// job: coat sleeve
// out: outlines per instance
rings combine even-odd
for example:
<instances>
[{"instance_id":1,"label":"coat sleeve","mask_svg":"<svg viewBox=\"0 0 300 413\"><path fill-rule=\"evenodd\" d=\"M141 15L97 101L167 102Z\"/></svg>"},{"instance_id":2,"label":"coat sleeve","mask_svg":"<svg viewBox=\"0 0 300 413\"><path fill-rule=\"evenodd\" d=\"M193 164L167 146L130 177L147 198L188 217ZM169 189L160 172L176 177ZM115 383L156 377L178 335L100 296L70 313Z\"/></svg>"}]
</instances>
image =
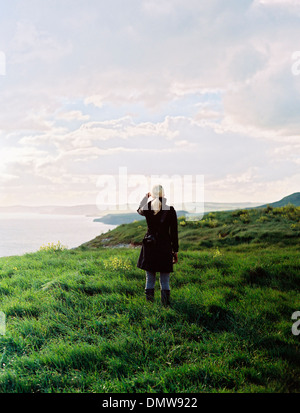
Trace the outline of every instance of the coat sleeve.
<instances>
[{"instance_id":1,"label":"coat sleeve","mask_svg":"<svg viewBox=\"0 0 300 413\"><path fill-rule=\"evenodd\" d=\"M148 195L146 194L140 203L139 207L138 207L137 211L140 215L145 216L145 211L149 210L148 209Z\"/></svg>"},{"instance_id":2,"label":"coat sleeve","mask_svg":"<svg viewBox=\"0 0 300 413\"><path fill-rule=\"evenodd\" d=\"M170 232L171 242L173 253L178 252L179 247L178 238L178 226L177 215L175 210L172 206L171 208L171 213Z\"/></svg>"}]
</instances>

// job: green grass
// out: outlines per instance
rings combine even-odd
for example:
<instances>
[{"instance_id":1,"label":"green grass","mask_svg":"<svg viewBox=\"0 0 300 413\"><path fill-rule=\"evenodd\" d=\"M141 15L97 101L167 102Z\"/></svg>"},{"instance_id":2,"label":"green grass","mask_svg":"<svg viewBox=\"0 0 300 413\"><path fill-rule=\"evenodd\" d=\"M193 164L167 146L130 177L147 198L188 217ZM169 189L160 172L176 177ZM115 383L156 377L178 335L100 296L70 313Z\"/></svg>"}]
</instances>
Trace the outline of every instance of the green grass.
<instances>
[{"instance_id":1,"label":"green grass","mask_svg":"<svg viewBox=\"0 0 300 413\"><path fill-rule=\"evenodd\" d=\"M75 250L61 250L47 249L19 257L0 258L0 310L6 314L6 334L0 337L0 393L31 392L53 393L64 392L113 393L130 392L140 393L229 392L299 392L299 337L292 334L292 314L299 309L300 265L298 230L290 227L297 221L284 210L279 214L272 212L271 222L278 223L281 229L285 226L288 235L260 237L270 223L262 219L254 243L241 237L233 243L219 243L218 231L226 224L232 226L227 236L237 230L251 233L260 213L250 211L250 222L230 224L230 220L241 219L238 213L223 213L208 217L222 223L220 227L210 223L188 223L180 226L180 240L194 247L180 250L179 261L171 278L171 308L161 306L158 284L153 304L146 302L144 295L145 275L136 266L140 248L110 248L85 245ZM144 233L144 224L140 222L122 226L104 235L101 240L113 235L117 245L117 234L121 234L119 243L128 241L128 235L137 241ZM195 243L203 242L202 230L212 243L211 247L195 247Z\"/></svg>"},{"instance_id":2,"label":"green grass","mask_svg":"<svg viewBox=\"0 0 300 413\"><path fill-rule=\"evenodd\" d=\"M248 250L265 247L272 245L276 247L295 246L299 242L300 234L300 207L296 207L292 205L288 205L284 207L272 208L272 207L231 211L210 212L204 216L202 220L193 222L187 220L183 217L178 217L180 246L180 250L197 250L205 248L218 247L227 248L229 251L233 246L246 245ZM98 248L104 246L110 247L120 244L136 246L140 245L146 230L146 222L145 221L137 221L130 224L122 224L115 229L99 236L83 245L81 249L88 248Z\"/></svg>"}]
</instances>

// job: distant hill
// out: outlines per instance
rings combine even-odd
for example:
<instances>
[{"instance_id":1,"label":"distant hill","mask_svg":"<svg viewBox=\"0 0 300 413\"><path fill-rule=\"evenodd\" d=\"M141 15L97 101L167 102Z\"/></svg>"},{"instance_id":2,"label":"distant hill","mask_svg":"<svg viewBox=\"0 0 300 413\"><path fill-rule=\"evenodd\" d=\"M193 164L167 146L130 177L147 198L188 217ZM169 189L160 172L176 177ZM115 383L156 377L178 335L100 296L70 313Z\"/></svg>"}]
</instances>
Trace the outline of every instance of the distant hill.
<instances>
[{"instance_id":1,"label":"distant hill","mask_svg":"<svg viewBox=\"0 0 300 413\"><path fill-rule=\"evenodd\" d=\"M95 204L85 204L83 205L63 206L55 205L33 206L24 206L20 205L8 206L0 206L0 213L26 213L62 215L81 215L95 217L95 221L101 222L114 225L119 225L123 223L129 223L134 221L144 219L136 213L136 209L134 205L121 205L117 207L112 205L107 206L106 208L102 210ZM220 211L231 211L240 209L259 208L265 207L269 205L273 207L280 207L288 204L292 204L296 206L300 206L300 192L297 192L285 197L279 201L262 205L259 203L248 202L236 203L229 203L207 202L204 203L204 213ZM187 204L180 207L174 205L178 217L185 215L192 211L195 206ZM182 210L182 208L186 208L186 210Z\"/></svg>"},{"instance_id":2,"label":"distant hill","mask_svg":"<svg viewBox=\"0 0 300 413\"><path fill-rule=\"evenodd\" d=\"M292 204L296 206L300 206L300 192L297 192L285 197L278 201L272 203L266 204L259 206L260 208L269 206L274 207L281 207L285 206L289 204Z\"/></svg>"},{"instance_id":3,"label":"distant hill","mask_svg":"<svg viewBox=\"0 0 300 413\"><path fill-rule=\"evenodd\" d=\"M299 245L300 233L300 208L293 206L291 208L287 202L287 205L280 208L258 208L210 212L198 221L189 221L184 216L178 217L178 230L180 245L180 250L200 250L204 248L221 247L229 247L242 244L247 245L264 247L277 245L279 247L290 245L291 247ZM127 223L123 223L115 228L99 235L94 239L82 245L85 248L94 248L124 246L136 247L141 245L147 226L146 220L134 220L137 222Z\"/></svg>"},{"instance_id":4,"label":"distant hill","mask_svg":"<svg viewBox=\"0 0 300 413\"><path fill-rule=\"evenodd\" d=\"M132 222L132 221L140 218L136 212L137 205L108 205L101 209L95 204L84 204L86 205L61 206L57 205L27 206L22 205L4 206L0 206L0 214L8 213L27 214L31 213L36 214L70 215L81 215L105 218L102 222L114 219L114 220L119 222L122 217L122 223ZM229 210L255 207L261 204L257 203L223 203L205 202L204 207L204 212L223 210ZM174 205L178 212L178 216L186 214L186 211L180 211L184 206L179 207ZM187 210L195 208L193 204L185 206ZM118 220L116 217L118 215Z\"/></svg>"},{"instance_id":5,"label":"distant hill","mask_svg":"<svg viewBox=\"0 0 300 413\"><path fill-rule=\"evenodd\" d=\"M108 214L100 218L96 218L92 221L96 222L100 222L111 225L118 225L130 223L135 221L136 220L141 220L145 218L141 216L136 213L128 213L122 214L124 213L119 213L117 214Z\"/></svg>"},{"instance_id":6,"label":"distant hill","mask_svg":"<svg viewBox=\"0 0 300 413\"><path fill-rule=\"evenodd\" d=\"M91 205L85 204L87 205L62 206L49 205L41 206L24 206L20 205L8 206L0 206L0 213L7 213L14 214L12 213L23 214L39 214L62 215L82 215L99 216L99 210L96 205Z\"/></svg>"},{"instance_id":7,"label":"distant hill","mask_svg":"<svg viewBox=\"0 0 300 413\"><path fill-rule=\"evenodd\" d=\"M95 217L94 222L101 222L105 224L112 225L118 225L131 223L135 221L140 221L145 219L144 216L139 215L137 212L133 212L135 213L124 213L108 214L100 218L96 218ZM187 211L177 211L177 215L178 217L187 215Z\"/></svg>"},{"instance_id":8,"label":"distant hill","mask_svg":"<svg viewBox=\"0 0 300 413\"><path fill-rule=\"evenodd\" d=\"M264 208L268 206L276 207L280 207L292 204L296 206L300 206L300 193L298 192L285 197L279 201L267 204L262 205L255 203L204 203L204 215L210 212L215 212L241 210L245 209L260 208ZM107 214L101 217L93 219L96 222L100 222L111 225L118 225L131 223L135 221L139 221L145 218L141 216L135 212L129 213L122 213L114 212L116 213ZM177 210L177 217L183 216L188 217L189 214L192 218L192 214L187 211L181 210Z\"/></svg>"}]
</instances>

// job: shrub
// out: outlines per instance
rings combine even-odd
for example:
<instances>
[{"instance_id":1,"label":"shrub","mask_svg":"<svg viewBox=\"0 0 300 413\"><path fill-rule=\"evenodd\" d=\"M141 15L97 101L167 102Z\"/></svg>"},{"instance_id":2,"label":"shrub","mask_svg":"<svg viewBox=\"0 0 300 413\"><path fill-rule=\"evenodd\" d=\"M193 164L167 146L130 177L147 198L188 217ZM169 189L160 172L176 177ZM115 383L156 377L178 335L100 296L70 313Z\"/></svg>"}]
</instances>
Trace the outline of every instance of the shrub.
<instances>
[{"instance_id":1,"label":"shrub","mask_svg":"<svg viewBox=\"0 0 300 413\"><path fill-rule=\"evenodd\" d=\"M216 218L216 214L212 212L211 211L208 215L209 217L213 219Z\"/></svg>"},{"instance_id":2,"label":"shrub","mask_svg":"<svg viewBox=\"0 0 300 413\"><path fill-rule=\"evenodd\" d=\"M240 218L243 223L248 223L250 222L250 218L248 212L246 213L244 213L240 215Z\"/></svg>"},{"instance_id":3,"label":"shrub","mask_svg":"<svg viewBox=\"0 0 300 413\"><path fill-rule=\"evenodd\" d=\"M43 244L39 249L41 251L53 252L62 251L68 248L64 245L63 246L59 240L57 244L53 243L48 243L47 245Z\"/></svg>"},{"instance_id":4,"label":"shrub","mask_svg":"<svg viewBox=\"0 0 300 413\"><path fill-rule=\"evenodd\" d=\"M264 211L264 212L268 214L273 212L273 207L269 205L267 205L267 206Z\"/></svg>"},{"instance_id":5,"label":"shrub","mask_svg":"<svg viewBox=\"0 0 300 413\"><path fill-rule=\"evenodd\" d=\"M269 218L267 216L263 215L257 219L256 222L261 223L269 221Z\"/></svg>"},{"instance_id":6,"label":"shrub","mask_svg":"<svg viewBox=\"0 0 300 413\"><path fill-rule=\"evenodd\" d=\"M107 269L115 271L121 270L122 271L126 271L126 270L130 271L132 268L130 261L128 259L124 259L120 257L114 257L109 259L103 260L104 268Z\"/></svg>"},{"instance_id":7,"label":"shrub","mask_svg":"<svg viewBox=\"0 0 300 413\"><path fill-rule=\"evenodd\" d=\"M221 256L222 254L219 249L220 248L216 247L213 253L213 257L215 258Z\"/></svg>"},{"instance_id":8,"label":"shrub","mask_svg":"<svg viewBox=\"0 0 300 413\"><path fill-rule=\"evenodd\" d=\"M220 225L219 224L219 223L217 219L207 218L209 219L204 219L200 221L200 222L202 226L206 226L210 228L214 228Z\"/></svg>"},{"instance_id":9,"label":"shrub","mask_svg":"<svg viewBox=\"0 0 300 413\"><path fill-rule=\"evenodd\" d=\"M242 210L237 210L232 212L232 216L234 217L237 217L244 214L248 214L248 210L244 209L240 209Z\"/></svg>"}]
</instances>

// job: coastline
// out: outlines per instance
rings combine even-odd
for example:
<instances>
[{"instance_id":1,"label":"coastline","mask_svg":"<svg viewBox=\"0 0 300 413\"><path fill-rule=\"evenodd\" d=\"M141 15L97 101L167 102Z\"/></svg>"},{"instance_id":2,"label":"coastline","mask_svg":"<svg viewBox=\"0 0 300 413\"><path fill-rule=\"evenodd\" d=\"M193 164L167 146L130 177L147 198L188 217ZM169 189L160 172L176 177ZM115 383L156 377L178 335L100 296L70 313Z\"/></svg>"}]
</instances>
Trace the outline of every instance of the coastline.
<instances>
[{"instance_id":1,"label":"coastline","mask_svg":"<svg viewBox=\"0 0 300 413\"><path fill-rule=\"evenodd\" d=\"M49 243L60 243L69 249L76 248L87 241L116 227L117 226L93 221L93 217L89 217L82 215L60 215L32 213L15 213L7 214L0 214L0 229L2 236L0 240L0 257L20 256L29 253L33 253L38 251L42 245L46 245Z\"/></svg>"}]
</instances>

